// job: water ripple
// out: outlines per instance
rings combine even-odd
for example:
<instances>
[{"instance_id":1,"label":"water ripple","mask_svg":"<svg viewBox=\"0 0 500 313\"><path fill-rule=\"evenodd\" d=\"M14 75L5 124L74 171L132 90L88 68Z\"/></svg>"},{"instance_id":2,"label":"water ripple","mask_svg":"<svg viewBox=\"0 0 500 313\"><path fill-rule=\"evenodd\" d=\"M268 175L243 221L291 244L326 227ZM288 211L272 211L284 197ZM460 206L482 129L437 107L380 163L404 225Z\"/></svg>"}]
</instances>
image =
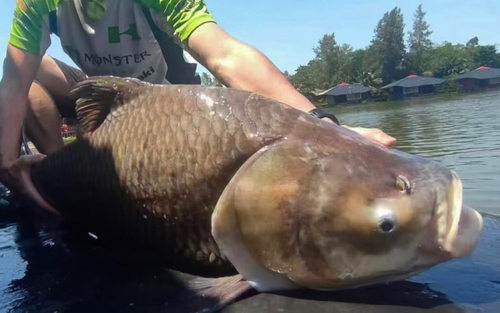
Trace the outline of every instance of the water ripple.
<instances>
[{"instance_id":1,"label":"water ripple","mask_svg":"<svg viewBox=\"0 0 500 313\"><path fill-rule=\"evenodd\" d=\"M434 159L454 169L462 178L465 192L464 197L470 205L474 206L480 211L500 214L500 122L500 90L493 90L488 92L462 95L444 96L386 103L376 103L364 105L337 107L332 109L344 124L355 126L372 127L380 128L398 140L396 148L414 154Z\"/></svg>"}]
</instances>

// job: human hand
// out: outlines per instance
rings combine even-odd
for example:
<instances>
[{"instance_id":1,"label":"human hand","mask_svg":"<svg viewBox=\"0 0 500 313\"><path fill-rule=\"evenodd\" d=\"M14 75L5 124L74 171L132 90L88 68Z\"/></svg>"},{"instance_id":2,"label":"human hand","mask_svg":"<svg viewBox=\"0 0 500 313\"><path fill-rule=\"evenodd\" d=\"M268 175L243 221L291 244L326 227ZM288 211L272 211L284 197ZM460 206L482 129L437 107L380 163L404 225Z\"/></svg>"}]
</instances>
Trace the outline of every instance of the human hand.
<instances>
[{"instance_id":1,"label":"human hand","mask_svg":"<svg viewBox=\"0 0 500 313\"><path fill-rule=\"evenodd\" d=\"M386 146L392 146L396 143L396 139L394 137L390 136L379 129L375 128L352 127L345 125L340 125L343 127L355 132L368 139L376 143ZM334 123L330 118L326 117L321 119L329 122Z\"/></svg>"},{"instance_id":2,"label":"human hand","mask_svg":"<svg viewBox=\"0 0 500 313\"><path fill-rule=\"evenodd\" d=\"M32 182L30 174L32 166L45 158L45 155L41 154L37 154L35 155L26 155L21 157L8 165L2 170L0 178L6 187L13 192L16 192L32 200L43 209L59 216L59 212L52 206L41 196Z\"/></svg>"},{"instance_id":3,"label":"human hand","mask_svg":"<svg viewBox=\"0 0 500 313\"><path fill-rule=\"evenodd\" d=\"M344 125L341 126L349 129L374 142L385 146L392 146L396 143L396 139L391 136L390 136L379 129L375 128L352 127L351 127Z\"/></svg>"}]
</instances>

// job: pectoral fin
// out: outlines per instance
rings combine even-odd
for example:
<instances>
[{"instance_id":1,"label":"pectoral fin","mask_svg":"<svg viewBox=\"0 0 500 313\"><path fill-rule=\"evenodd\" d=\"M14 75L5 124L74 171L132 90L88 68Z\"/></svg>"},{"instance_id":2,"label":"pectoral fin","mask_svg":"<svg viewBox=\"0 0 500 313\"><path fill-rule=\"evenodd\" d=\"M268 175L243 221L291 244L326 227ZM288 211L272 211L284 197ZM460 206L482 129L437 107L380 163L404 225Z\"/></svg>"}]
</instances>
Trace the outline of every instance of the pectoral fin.
<instances>
[{"instance_id":1,"label":"pectoral fin","mask_svg":"<svg viewBox=\"0 0 500 313\"><path fill-rule=\"evenodd\" d=\"M224 277L216 278L210 278L198 277L188 282L188 287L192 290L199 294L203 294L205 296L210 296L220 298L235 298L244 293L252 289L250 285L247 281L243 279L241 275L237 275L233 276Z\"/></svg>"},{"instance_id":2,"label":"pectoral fin","mask_svg":"<svg viewBox=\"0 0 500 313\"><path fill-rule=\"evenodd\" d=\"M230 304L248 292L253 290L249 283L239 275L216 278L208 278L198 277L194 278L188 282L186 287L193 292L199 297L206 299L210 299L210 307L205 307L202 311L205 313L217 311ZM197 313L198 309L196 309Z\"/></svg>"}]
</instances>

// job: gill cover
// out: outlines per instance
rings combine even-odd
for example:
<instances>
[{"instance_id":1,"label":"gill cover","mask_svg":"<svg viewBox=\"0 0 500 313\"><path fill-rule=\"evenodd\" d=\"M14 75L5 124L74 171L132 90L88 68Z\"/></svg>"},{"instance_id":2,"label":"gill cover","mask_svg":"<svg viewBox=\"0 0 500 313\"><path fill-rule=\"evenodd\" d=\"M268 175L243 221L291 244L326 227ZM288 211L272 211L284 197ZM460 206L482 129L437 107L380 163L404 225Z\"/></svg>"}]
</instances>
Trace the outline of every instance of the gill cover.
<instances>
[{"instance_id":1,"label":"gill cover","mask_svg":"<svg viewBox=\"0 0 500 313\"><path fill-rule=\"evenodd\" d=\"M319 156L310 149L304 148L304 144L293 139L287 139L262 149L250 158L235 175L223 192L212 216L212 233L222 252L249 283L259 291L284 290L300 287L290 280L289 274L295 270L300 271L302 267L295 263L296 256L290 253L290 246L295 244L289 239L296 226L291 224L296 216L300 219L300 212L294 211L307 203L309 180L315 164L313 160Z\"/></svg>"}]
</instances>

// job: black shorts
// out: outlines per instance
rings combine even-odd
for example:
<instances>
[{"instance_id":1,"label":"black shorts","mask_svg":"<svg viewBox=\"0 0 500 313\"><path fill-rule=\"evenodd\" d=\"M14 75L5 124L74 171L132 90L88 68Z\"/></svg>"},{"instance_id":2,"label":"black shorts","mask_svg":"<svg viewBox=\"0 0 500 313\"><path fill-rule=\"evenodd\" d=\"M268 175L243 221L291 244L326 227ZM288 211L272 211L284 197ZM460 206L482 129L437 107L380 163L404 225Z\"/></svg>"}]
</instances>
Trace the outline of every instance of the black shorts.
<instances>
[{"instance_id":1,"label":"black shorts","mask_svg":"<svg viewBox=\"0 0 500 313\"><path fill-rule=\"evenodd\" d=\"M64 75L69 86L70 90L78 83L86 79L87 75L82 71L54 58L53 59L61 70ZM75 100L67 97L56 96L52 95L52 99L53 98L60 114L64 118L77 119L75 108L76 104Z\"/></svg>"}]
</instances>

